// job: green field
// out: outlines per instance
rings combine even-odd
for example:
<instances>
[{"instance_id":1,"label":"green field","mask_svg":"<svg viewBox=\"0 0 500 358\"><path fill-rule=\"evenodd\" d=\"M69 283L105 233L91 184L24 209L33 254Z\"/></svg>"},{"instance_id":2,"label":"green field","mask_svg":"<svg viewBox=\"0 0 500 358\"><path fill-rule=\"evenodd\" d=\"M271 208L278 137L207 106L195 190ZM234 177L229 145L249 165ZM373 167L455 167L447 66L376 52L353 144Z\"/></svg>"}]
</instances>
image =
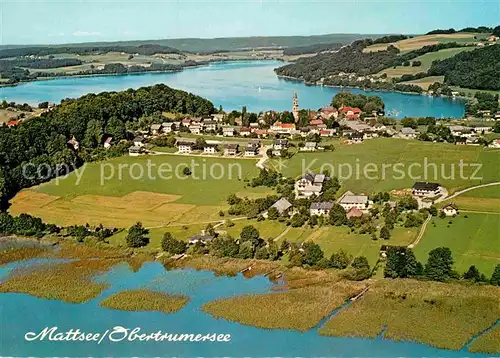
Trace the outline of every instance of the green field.
<instances>
[{"instance_id":1,"label":"green field","mask_svg":"<svg viewBox=\"0 0 500 358\"><path fill-rule=\"evenodd\" d=\"M470 146L457 146L450 144L380 138L366 141L358 145L338 145L333 152L316 153L312 155L308 153L299 153L290 159L282 161L274 160L270 162L269 166L278 169L287 177L297 177L307 169L318 173L322 166L332 174L342 179L343 188L356 192L370 193L376 191L389 191L395 189L410 188L415 181L435 181L445 186L451 193L459 189L483 183L491 182L500 180L500 163L498 159L499 151ZM482 163L482 168L476 176L483 178L477 180L469 179L475 170L471 166L464 167L463 178L460 177L459 164L462 159L465 164ZM366 176L363 170L366 165L368 170L374 165L378 168L376 172L368 172ZM350 177L348 168L344 168L340 164L347 164L353 169ZM428 164L427 176L424 176L425 158ZM455 178L450 180L452 168L455 167ZM409 166L417 162L420 166L411 167L411 173ZM437 165L437 173L433 168L432 163ZM403 169L403 176L398 173L398 169ZM385 177L383 173L383 165L385 165ZM395 163L400 163L396 168ZM356 169L358 164L360 170Z\"/></svg>"},{"instance_id":2,"label":"green field","mask_svg":"<svg viewBox=\"0 0 500 358\"><path fill-rule=\"evenodd\" d=\"M236 193L242 197L253 197L264 196L272 192L267 187L248 188L245 181L257 175L256 160L244 159L208 158L181 156L158 155L149 157L132 157L126 156L99 163L87 164L60 181L54 180L18 194L11 202L10 212L16 215L25 212L42 218L47 222L63 225L83 224L88 223L92 225L102 224L117 227L128 227L139 220L147 227L165 226L171 224L190 224L221 219L218 214L220 210L227 210L228 206L226 200L229 194ZM192 168L192 174L188 176L183 175L183 169L188 166Z\"/></svg>"},{"instance_id":3,"label":"green field","mask_svg":"<svg viewBox=\"0 0 500 358\"><path fill-rule=\"evenodd\" d=\"M489 278L491 275L496 264L500 264L500 214L462 213L455 218L433 218L427 226L425 233L422 239L414 249L417 257L420 261L426 262L429 251L437 247L449 247L452 251L455 262L455 268L459 273L463 273L468 269L470 265L474 265Z\"/></svg>"},{"instance_id":4,"label":"green field","mask_svg":"<svg viewBox=\"0 0 500 358\"><path fill-rule=\"evenodd\" d=\"M385 73L390 77L399 77L404 74L415 74L421 72L427 72L430 68L433 61L438 60L442 60L454 56L459 53L466 51L471 51L475 49L475 47L462 47L458 48L443 49L439 51L426 53L426 54L419 56L409 62L417 61L417 60L421 62L421 65L416 67L410 66L398 66L381 71L380 74Z\"/></svg>"}]
</instances>

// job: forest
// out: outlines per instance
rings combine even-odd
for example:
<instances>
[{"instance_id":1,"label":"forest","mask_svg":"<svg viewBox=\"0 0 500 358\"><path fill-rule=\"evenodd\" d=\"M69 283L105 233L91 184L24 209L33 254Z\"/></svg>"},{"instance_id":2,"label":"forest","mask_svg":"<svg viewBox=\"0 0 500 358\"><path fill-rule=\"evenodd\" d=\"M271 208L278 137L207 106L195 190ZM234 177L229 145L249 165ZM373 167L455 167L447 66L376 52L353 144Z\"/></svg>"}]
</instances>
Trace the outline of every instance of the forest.
<instances>
[{"instance_id":1,"label":"forest","mask_svg":"<svg viewBox=\"0 0 500 358\"><path fill-rule=\"evenodd\" d=\"M118 92L107 92L86 95L77 99L65 99L52 111L45 113L39 117L28 120L15 127L0 126L0 203L4 209L10 198L21 189L41 183L58 174L62 175L78 167L85 161L92 160L94 154L102 150L103 141L109 136L117 143L121 140L129 139L127 124L135 121L144 116L148 116L166 111L200 116L209 114L215 111L212 103L204 98L182 91L173 89L162 84ZM76 151L66 143L74 136L80 143L80 151Z\"/></svg>"},{"instance_id":2,"label":"forest","mask_svg":"<svg viewBox=\"0 0 500 358\"><path fill-rule=\"evenodd\" d=\"M363 49L375 43L387 43L396 41L404 35L394 35L392 36L385 36L375 40L367 39L355 41L350 45L342 48L338 51L333 53L320 53L315 56L306 58L300 58L291 64L286 65L275 70L278 75L283 76L301 79L307 82L314 82L318 81L322 78L326 79L327 83L333 85L344 85L345 79L335 79L331 77L337 75L342 72L349 73L355 73L360 76L374 74L391 67L399 66L409 61L427 53L440 51L440 50L465 46L455 42L443 43L432 45L427 45L415 50L400 55L400 51L392 45L389 45L386 50L371 52L363 52Z\"/></svg>"},{"instance_id":3,"label":"forest","mask_svg":"<svg viewBox=\"0 0 500 358\"><path fill-rule=\"evenodd\" d=\"M500 45L493 45L476 49L473 51L460 53L452 57L442 60L437 60L433 62L428 72L428 76L439 76L444 75L446 84L469 88L487 90L500 90Z\"/></svg>"},{"instance_id":4,"label":"forest","mask_svg":"<svg viewBox=\"0 0 500 358\"><path fill-rule=\"evenodd\" d=\"M373 40L368 39L356 41L352 45L341 48L339 51L332 53L321 53L313 57L305 58L299 58L296 62L279 68L275 70L278 75L292 77L305 80L307 82L316 82L322 78L337 74L341 72L354 73L361 75L366 75L376 73L387 67L387 63L392 63L398 56L399 50L390 45L386 51L368 52L363 52L364 48L374 43Z\"/></svg>"}]
</instances>

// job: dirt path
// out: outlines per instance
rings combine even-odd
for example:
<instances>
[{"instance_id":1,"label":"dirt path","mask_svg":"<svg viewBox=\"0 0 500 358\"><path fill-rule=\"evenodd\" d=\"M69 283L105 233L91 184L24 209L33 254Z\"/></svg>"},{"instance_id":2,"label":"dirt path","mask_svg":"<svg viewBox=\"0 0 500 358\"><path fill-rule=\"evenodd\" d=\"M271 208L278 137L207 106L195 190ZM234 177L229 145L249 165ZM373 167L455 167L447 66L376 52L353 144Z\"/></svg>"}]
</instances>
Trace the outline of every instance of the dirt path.
<instances>
[{"instance_id":1,"label":"dirt path","mask_svg":"<svg viewBox=\"0 0 500 358\"><path fill-rule=\"evenodd\" d=\"M219 226L225 223L225 219L220 220L204 221L200 222L182 223L176 223L170 224L154 226L145 228L149 229L164 228L182 226L188 226L202 224L211 224L215 223L217 224L214 228ZM236 221L240 220L247 219L247 217L238 217L236 218L230 218L231 221Z\"/></svg>"},{"instance_id":2,"label":"dirt path","mask_svg":"<svg viewBox=\"0 0 500 358\"><path fill-rule=\"evenodd\" d=\"M415 241L407 246L409 248L413 248L419 243L423 236L425 232L426 228L428 224L432 218L432 215L429 214L427 218L422 225L421 229Z\"/></svg>"},{"instance_id":3,"label":"dirt path","mask_svg":"<svg viewBox=\"0 0 500 358\"><path fill-rule=\"evenodd\" d=\"M285 230L274 239L275 242L279 240L283 237L290 231L291 227L289 225Z\"/></svg>"}]
</instances>

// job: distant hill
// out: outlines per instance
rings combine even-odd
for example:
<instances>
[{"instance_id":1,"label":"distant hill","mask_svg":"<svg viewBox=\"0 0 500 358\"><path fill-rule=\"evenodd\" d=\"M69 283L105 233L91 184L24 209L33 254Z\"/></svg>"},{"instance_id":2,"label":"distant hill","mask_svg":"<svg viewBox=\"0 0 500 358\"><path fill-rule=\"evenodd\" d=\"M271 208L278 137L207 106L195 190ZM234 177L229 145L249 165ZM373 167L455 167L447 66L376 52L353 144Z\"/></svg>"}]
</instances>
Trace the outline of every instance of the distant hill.
<instances>
[{"instance_id":1,"label":"distant hill","mask_svg":"<svg viewBox=\"0 0 500 358\"><path fill-rule=\"evenodd\" d=\"M205 53L221 51L234 51L251 49L256 48L284 48L333 43L338 44L347 44L359 39L366 38L377 38L385 34L327 34L325 35L297 36L274 36L252 37L235 37L206 39L200 38L170 39L125 41L97 42L54 45L37 45L36 47L52 47L50 48L64 47L68 48L75 47L117 47L115 46L134 47L144 45L156 45L170 47L184 52L199 53ZM2 45L0 50L16 48L35 47L31 45Z\"/></svg>"},{"instance_id":2,"label":"distant hill","mask_svg":"<svg viewBox=\"0 0 500 358\"><path fill-rule=\"evenodd\" d=\"M500 44L478 48L473 51L460 53L452 57L442 60L437 60L433 62L428 72L430 76L444 76L445 83L451 85L475 89L490 90L500 90Z\"/></svg>"}]
</instances>

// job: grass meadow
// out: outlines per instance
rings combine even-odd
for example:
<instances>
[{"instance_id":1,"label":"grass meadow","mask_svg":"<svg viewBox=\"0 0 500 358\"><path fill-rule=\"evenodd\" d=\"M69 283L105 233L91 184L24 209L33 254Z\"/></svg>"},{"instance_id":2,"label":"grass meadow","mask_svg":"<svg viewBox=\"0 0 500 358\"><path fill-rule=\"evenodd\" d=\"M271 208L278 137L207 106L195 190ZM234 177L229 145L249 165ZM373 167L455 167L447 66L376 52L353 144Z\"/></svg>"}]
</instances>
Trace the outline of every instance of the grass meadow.
<instances>
[{"instance_id":1,"label":"grass meadow","mask_svg":"<svg viewBox=\"0 0 500 358\"><path fill-rule=\"evenodd\" d=\"M422 65L414 67L412 66L397 66L393 68L386 69L380 72L380 74L386 73L388 77L399 77L405 74L415 74L421 72L427 72L430 68L433 61L438 60L442 60L447 58L452 57L459 53L466 51L471 51L475 49L475 47L463 47L459 48L455 48L445 49L439 51L427 53L423 55L419 56L409 62L416 61L420 61Z\"/></svg>"},{"instance_id":2,"label":"grass meadow","mask_svg":"<svg viewBox=\"0 0 500 358\"><path fill-rule=\"evenodd\" d=\"M281 168L281 172L287 177L297 177L307 170L319 172L322 166L341 179L344 188L356 192L368 193L398 189L410 188L415 181L436 181L446 187L450 193L460 189L483 183L491 182L500 180L500 163L498 159L499 151L471 146L458 146L451 144L435 143L397 139L378 138L355 145L341 144L336 146L335 151L319 153L298 153L289 160L271 160L268 165L275 168ZM481 164L482 168L475 176L483 179L470 179L475 171L475 167L467 166L463 168L463 179L460 175L459 165L461 160L466 164ZM365 165L369 171L375 165L377 171L364 172ZM426 176L425 165L425 160L429 163ZM421 166L409 167L416 162ZM403 176L398 172L399 168L404 171ZM432 163L436 164L437 171L433 168ZM455 175L452 179L453 169ZM395 163L400 163L396 168Z\"/></svg>"},{"instance_id":3,"label":"grass meadow","mask_svg":"<svg viewBox=\"0 0 500 358\"><path fill-rule=\"evenodd\" d=\"M459 273L463 273L468 269L470 265L474 265L489 278L494 270L495 265L500 263L500 214L462 213L456 217L442 219L434 217L428 225L422 239L414 249L417 258L424 263L427 259L429 251L437 247L449 247L452 251L455 264L455 268Z\"/></svg>"}]
</instances>

